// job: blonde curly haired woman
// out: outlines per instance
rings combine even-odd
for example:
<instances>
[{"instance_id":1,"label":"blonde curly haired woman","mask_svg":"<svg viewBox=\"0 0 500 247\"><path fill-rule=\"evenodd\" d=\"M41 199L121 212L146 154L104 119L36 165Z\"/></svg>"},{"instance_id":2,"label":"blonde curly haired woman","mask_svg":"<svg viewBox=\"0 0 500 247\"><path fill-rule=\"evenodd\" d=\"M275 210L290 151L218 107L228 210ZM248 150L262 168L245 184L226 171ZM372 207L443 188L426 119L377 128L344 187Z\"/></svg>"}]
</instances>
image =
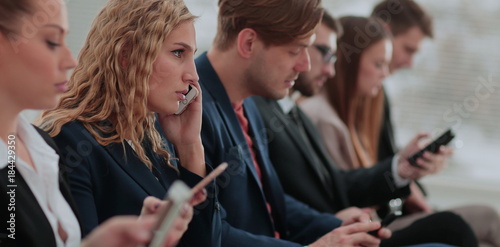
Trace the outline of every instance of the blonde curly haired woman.
<instances>
[{"instance_id":1,"label":"blonde curly haired woman","mask_svg":"<svg viewBox=\"0 0 500 247\"><path fill-rule=\"evenodd\" d=\"M200 139L201 121L201 96L197 97L181 115L174 114L190 85L199 89L198 78L194 63L196 47L194 24L195 17L189 11L182 0L110 0L95 19L78 59L78 63L68 83L68 89L55 109L44 112L40 126L52 136L60 149L67 164L66 171L69 177L72 193L81 215L84 234L90 231L108 218L117 215L140 215L141 204L147 196L162 198L173 181L179 178L192 187L205 176L207 171L204 158L204 149ZM219 223L215 200L213 196L197 207L197 212L180 242L181 245L204 246L218 245L218 235L212 233ZM186 208L188 219L193 213L192 207L206 198L206 190Z\"/></svg>"}]
</instances>

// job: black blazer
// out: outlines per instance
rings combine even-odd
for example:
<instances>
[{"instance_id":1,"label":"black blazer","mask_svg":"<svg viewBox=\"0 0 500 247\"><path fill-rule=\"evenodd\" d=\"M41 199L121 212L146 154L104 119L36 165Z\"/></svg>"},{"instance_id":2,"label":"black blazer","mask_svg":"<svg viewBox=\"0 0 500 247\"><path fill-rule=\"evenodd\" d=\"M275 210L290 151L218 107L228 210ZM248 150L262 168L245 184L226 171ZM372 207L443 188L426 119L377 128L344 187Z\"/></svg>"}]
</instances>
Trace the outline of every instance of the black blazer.
<instances>
[{"instance_id":1,"label":"black blazer","mask_svg":"<svg viewBox=\"0 0 500 247\"><path fill-rule=\"evenodd\" d=\"M203 92L203 114L202 137L205 149L206 161L210 164L215 166L225 161L229 163L228 169L220 177L218 183L220 191L219 198L223 207L227 211L227 216L223 222L223 246L253 247L258 246L300 246L311 243L321 236L339 226L341 221L329 214L321 214L289 196L284 193L275 171L270 162L265 139L263 135L265 131L263 123L252 100L247 98L244 102L244 110L249 123L249 131L254 143L254 151L262 173L263 189L260 185L260 180L256 172L243 132L225 89L209 61L205 53L196 58L196 64ZM273 213L271 218L268 212L265 201L271 205ZM274 238L274 231L280 232L281 239Z\"/></svg>"},{"instance_id":2,"label":"black blazer","mask_svg":"<svg viewBox=\"0 0 500 247\"><path fill-rule=\"evenodd\" d=\"M378 155L378 159L381 160L394 156L397 151L397 147L395 143L394 135L394 131L391 117L390 102L385 89L383 90L384 96L384 101L383 110L384 112L379 140Z\"/></svg>"},{"instance_id":3,"label":"black blazer","mask_svg":"<svg viewBox=\"0 0 500 247\"><path fill-rule=\"evenodd\" d=\"M143 143L146 147L146 154L153 164L152 172L142 163L127 142L124 147L121 143L104 146L100 145L81 123L76 121L65 124L58 135L54 139L61 151L61 157L65 162L65 168L68 175L72 194L81 215L84 233L87 234L98 225L111 217L118 215L139 215L145 198L151 195L163 199L168 188L174 180L181 179L190 186L194 186L202 178L178 165L179 173L166 165L162 158L153 153L147 142ZM215 209L214 185L208 190L209 196L208 200L195 209L195 215L181 241L179 246L220 246L220 215ZM169 151L175 157L172 146Z\"/></svg>"},{"instance_id":4,"label":"black blazer","mask_svg":"<svg viewBox=\"0 0 500 247\"><path fill-rule=\"evenodd\" d=\"M299 108L295 107L299 119L302 124L311 143L312 149L307 148L306 142L298 130L298 126L289 116L285 115L276 101L258 97L253 97L265 121L269 146L269 153L286 192L309 205L321 211L333 213L346 207L353 206L372 206L395 197L405 196L409 194L409 188L395 189L391 176L390 159L383 161L371 168L348 171L342 171L337 169L322 146L321 138L308 118ZM421 244L423 243L443 241L457 246L472 246L469 240L475 240L472 232L458 216L447 213L437 213L416 221L404 229L394 232L391 238L382 241L381 246L405 246L419 244L418 246L439 246L435 244ZM456 232L463 232L463 238L456 238ZM455 226L450 229L441 227L446 224ZM314 162L313 154L317 155L319 162Z\"/></svg>"},{"instance_id":5,"label":"black blazer","mask_svg":"<svg viewBox=\"0 0 500 247\"><path fill-rule=\"evenodd\" d=\"M383 115L381 130L379 139L378 154L378 161L384 160L395 155L398 151L397 144L396 146L394 131L391 114L391 107L390 100L385 89L383 91L384 94ZM423 193L425 195L427 195L426 189L424 187L418 180L414 181ZM387 212L388 208L387 207L380 210L379 209L379 213L384 214Z\"/></svg>"},{"instance_id":6,"label":"black blazer","mask_svg":"<svg viewBox=\"0 0 500 247\"><path fill-rule=\"evenodd\" d=\"M34 247L47 247L56 246L56 240L52 228L34 195L20 173L15 169L15 179L17 187L13 188L8 186L12 184L7 180L10 168L6 167L0 170L0 205L2 205L0 212L0 246L16 246L23 247L27 246ZM70 194L69 187L63 173L59 173L59 185L61 193L66 200L77 217L76 209ZM6 223L10 218L10 213L15 213L15 240L10 239L7 235L12 233L7 230L11 223ZM43 131L35 127L44 140L59 154L59 152L53 140ZM6 193L12 190L10 189L15 189L15 211L9 211L7 206L11 201L11 197ZM62 159L59 159L59 166L61 169L64 165Z\"/></svg>"},{"instance_id":7,"label":"black blazer","mask_svg":"<svg viewBox=\"0 0 500 247\"><path fill-rule=\"evenodd\" d=\"M301 201L322 212L334 213L347 207L354 206L363 207L376 205L394 198L409 195L409 186L399 189L395 189L391 171L391 159L387 159L371 168L346 171L338 170L322 145L319 133L309 119L299 108L295 106L299 117L309 138L313 150L309 149L298 131L297 125L289 116L285 115L281 108L276 101L260 97L253 97L260 111L266 127L269 146L270 157L286 192ZM314 162L314 154L320 162Z\"/></svg>"}]
</instances>

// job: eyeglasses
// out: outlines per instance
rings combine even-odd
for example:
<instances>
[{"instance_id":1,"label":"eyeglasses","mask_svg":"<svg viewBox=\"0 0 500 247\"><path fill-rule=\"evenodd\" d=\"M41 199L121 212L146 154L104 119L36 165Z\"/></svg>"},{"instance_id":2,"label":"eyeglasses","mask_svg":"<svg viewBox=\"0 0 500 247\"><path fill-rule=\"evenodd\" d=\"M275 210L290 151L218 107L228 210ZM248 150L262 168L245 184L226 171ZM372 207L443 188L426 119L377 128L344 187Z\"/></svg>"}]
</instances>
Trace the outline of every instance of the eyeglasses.
<instances>
[{"instance_id":1,"label":"eyeglasses","mask_svg":"<svg viewBox=\"0 0 500 247\"><path fill-rule=\"evenodd\" d=\"M321 54L323 58L323 62L326 64L333 63L337 60L337 56L336 55L329 47L322 45L313 45Z\"/></svg>"}]
</instances>

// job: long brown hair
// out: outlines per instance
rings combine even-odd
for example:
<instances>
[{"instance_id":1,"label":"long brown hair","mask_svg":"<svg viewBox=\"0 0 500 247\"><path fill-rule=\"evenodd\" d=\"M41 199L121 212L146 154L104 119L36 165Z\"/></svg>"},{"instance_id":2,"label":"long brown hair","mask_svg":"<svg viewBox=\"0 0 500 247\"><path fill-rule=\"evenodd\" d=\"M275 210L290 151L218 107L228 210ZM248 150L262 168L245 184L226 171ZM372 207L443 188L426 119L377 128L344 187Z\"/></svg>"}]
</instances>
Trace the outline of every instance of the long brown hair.
<instances>
[{"instance_id":1,"label":"long brown hair","mask_svg":"<svg viewBox=\"0 0 500 247\"><path fill-rule=\"evenodd\" d=\"M381 92L375 97L362 96L357 93L358 87L357 83L360 63L363 52L377 42L384 39L390 38L389 34L377 19L351 16L340 18L343 34L337 41L337 53L338 59L336 63L336 75L332 78L328 80L325 86L329 102L336 111L349 130L359 164L364 167L374 164L377 159L378 142L383 112L383 93Z\"/></svg>"},{"instance_id":2,"label":"long brown hair","mask_svg":"<svg viewBox=\"0 0 500 247\"><path fill-rule=\"evenodd\" d=\"M146 137L151 143L152 150L165 158L168 165L170 157L164 146L160 134L154 127L155 119L155 114L147 109L149 86L149 79L152 73L154 63L162 47L164 41L171 31L183 22L191 21L195 18L189 11L182 0L110 0L95 19L79 57L79 64L75 69L68 83L69 91L63 95L59 104L55 109L44 112L41 120L42 128L49 132L51 136L56 136L64 124L75 120L81 122L97 141L100 145L108 145L112 143L123 143L126 139L130 140L140 159L151 169L152 164L147 157L141 144ZM127 65L122 65L125 60Z\"/></svg>"}]
</instances>

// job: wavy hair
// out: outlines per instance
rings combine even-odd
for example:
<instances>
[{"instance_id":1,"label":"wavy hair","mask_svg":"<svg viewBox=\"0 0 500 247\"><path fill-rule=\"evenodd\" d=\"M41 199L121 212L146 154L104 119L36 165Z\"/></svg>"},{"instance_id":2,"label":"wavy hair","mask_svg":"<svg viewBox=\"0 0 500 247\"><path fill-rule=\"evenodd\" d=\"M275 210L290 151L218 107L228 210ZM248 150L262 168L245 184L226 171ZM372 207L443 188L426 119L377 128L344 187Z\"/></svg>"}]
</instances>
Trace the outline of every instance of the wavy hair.
<instances>
[{"instance_id":1,"label":"wavy hair","mask_svg":"<svg viewBox=\"0 0 500 247\"><path fill-rule=\"evenodd\" d=\"M359 68L362 56L365 51L380 40L391 38L390 34L385 30L381 22L374 18L348 16L340 18L340 22L344 33L337 41L338 48L337 53L338 59L335 65L336 75L327 81L325 88L329 102L336 111L341 119L348 127L358 162L355 166L360 165L364 167L370 166L377 161L378 141L382 121L383 105L383 96L382 89L376 97L361 96L357 93L358 89L358 80Z\"/></svg>"},{"instance_id":2,"label":"wavy hair","mask_svg":"<svg viewBox=\"0 0 500 247\"><path fill-rule=\"evenodd\" d=\"M55 109L44 112L40 121L42 128L52 136L56 136L64 124L75 120L81 122L97 141L104 146L113 143L121 143L125 146L124 141L130 141L141 161L145 163L148 168L152 170L152 164L146 155L142 144L145 139L150 142L152 150L165 158L167 165L173 167L170 163L170 156L159 133L155 128L155 114L147 109L149 86L149 81L153 68L153 64L158 55L166 37L179 25L187 21L193 21L196 17L191 14L182 0L109 0L94 21L83 48L80 53L78 59L79 63L68 81L69 91L63 95L59 104Z\"/></svg>"}]
</instances>

